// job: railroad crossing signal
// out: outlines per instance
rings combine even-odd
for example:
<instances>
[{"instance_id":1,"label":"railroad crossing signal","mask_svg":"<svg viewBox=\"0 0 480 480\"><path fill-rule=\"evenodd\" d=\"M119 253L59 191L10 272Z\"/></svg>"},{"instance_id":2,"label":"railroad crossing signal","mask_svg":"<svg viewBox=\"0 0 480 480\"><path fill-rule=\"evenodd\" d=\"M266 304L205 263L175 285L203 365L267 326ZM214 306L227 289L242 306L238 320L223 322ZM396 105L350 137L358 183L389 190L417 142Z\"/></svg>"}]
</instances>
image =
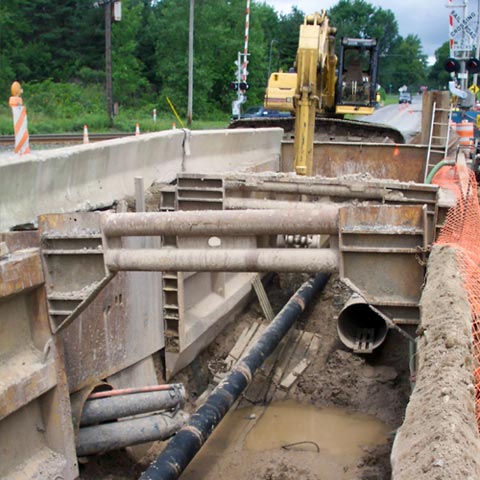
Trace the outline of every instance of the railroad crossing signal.
<instances>
[{"instance_id":1,"label":"railroad crossing signal","mask_svg":"<svg viewBox=\"0 0 480 480\"><path fill-rule=\"evenodd\" d=\"M477 41L477 35L476 28L472 28L473 23L476 21L477 17L476 13L472 12L465 17L465 13L460 15L453 7L449 15L449 33L450 55L453 57L460 57L464 56L470 52Z\"/></svg>"},{"instance_id":2,"label":"railroad crossing signal","mask_svg":"<svg viewBox=\"0 0 480 480\"><path fill-rule=\"evenodd\" d=\"M452 73L458 73L460 70L460 63L454 58L448 58L445 62L444 67L447 72Z\"/></svg>"},{"instance_id":3,"label":"railroad crossing signal","mask_svg":"<svg viewBox=\"0 0 480 480\"><path fill-rule=\"evenodd\" d=\"M471 58L466 61L466 69L469 73L474 74L478 74L480 71L480 61L476 58Z\"/></svg>"},{"instance_id":4,"label":"railroad crossing signal","mask_svg":"<svg viewBox=\"0 0 480 480\"><path fill-rule=\"evenodd\" d=\"M471 28L470 23L474 20L476 16L475 12L471 12L467 17L462 20L456 11L452 10L451 16L459 23L452 29L450 33L450 38L455 38L458 34L462 34L464 33L468 35L473 41L476 41L477 35L474 29Z\"/></svg>"}]
</instances>

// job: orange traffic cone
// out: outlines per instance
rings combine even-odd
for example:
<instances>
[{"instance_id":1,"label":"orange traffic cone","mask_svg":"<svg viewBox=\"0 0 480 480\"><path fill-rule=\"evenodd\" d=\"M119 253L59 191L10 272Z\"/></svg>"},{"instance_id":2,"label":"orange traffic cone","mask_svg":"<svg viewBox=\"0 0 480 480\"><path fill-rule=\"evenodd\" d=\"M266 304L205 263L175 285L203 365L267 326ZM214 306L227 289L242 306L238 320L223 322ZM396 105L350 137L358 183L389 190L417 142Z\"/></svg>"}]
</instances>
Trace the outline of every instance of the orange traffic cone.
<instances>
[{"instance_id":1,"label":"orange traffic cone","mask_svg":"<svg viewBox=\"0 0 480 480\"><path fill-rule=\"evenodd\" d=\"M135 134L137 136L141 135L140 134L140 130L139 123L136 123Z\"/></svg>"},{"instance_id":2,"label":"orange traffic cone","mask_svg":"<svg viewBox=\"0 0 480 480\"><path fill-rule=\"evenodd\" d=\"M83 130L83 142L84 144L88 144L89 142L88 130L88 126L86 125L84 125Z\"/></svg>"}]
</instances>

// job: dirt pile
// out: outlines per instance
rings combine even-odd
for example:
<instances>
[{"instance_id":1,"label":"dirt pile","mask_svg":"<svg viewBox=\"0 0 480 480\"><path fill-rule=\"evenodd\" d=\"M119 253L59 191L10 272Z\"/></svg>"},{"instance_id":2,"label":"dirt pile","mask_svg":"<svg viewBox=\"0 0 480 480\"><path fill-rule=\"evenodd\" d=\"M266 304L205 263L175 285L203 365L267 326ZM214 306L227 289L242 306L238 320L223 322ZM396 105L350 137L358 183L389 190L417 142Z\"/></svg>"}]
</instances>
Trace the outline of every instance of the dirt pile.
<instances>
[{"instance_id":1,"label":"dirt pile","mask_svg":"<svg viewBox=\"0 0 480 480\"><path fill-rule=\"evenodd\" d=\"M470 308L459 272L455 251L451 248L436 246L429 257L427 281L421 300L422 316L418 342L418 374L416 386L407 409L405 421L395 439L392 455L393 480L421 480L480 479L480 442L475 419Z\"/></svg>"}]
</instances>

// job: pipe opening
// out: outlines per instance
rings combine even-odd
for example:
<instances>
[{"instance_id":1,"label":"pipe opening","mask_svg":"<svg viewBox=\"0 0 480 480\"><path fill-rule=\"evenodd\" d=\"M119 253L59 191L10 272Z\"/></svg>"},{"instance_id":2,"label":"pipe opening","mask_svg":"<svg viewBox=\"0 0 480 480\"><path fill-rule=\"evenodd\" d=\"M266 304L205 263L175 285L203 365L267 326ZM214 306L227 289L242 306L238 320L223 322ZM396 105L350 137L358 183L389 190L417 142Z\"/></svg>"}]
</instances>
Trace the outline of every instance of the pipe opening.
<instances>
[{"instance_id":1,"label":"pipe opening","mask_svg":"<svg viewBox=\"0 0 480 480\"><path fill-rule=\"evenodd\" d=\"M374 311L370 307L364 300L357 296L351 298L345 305L339 315L337 322L337 331L340 339L344 345L351 349L356 353L372 353L375 348L382 344L385 339L388 332L388 327L384 319Z\"/></svg>"}]
</instances>

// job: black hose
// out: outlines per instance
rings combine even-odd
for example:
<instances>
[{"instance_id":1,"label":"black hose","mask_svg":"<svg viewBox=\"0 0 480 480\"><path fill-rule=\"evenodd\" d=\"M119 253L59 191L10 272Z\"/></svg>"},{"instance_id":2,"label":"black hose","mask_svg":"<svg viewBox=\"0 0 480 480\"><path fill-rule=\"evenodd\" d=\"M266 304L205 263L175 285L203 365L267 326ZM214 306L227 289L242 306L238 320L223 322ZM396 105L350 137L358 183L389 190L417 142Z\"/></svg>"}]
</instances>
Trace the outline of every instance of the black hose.
<instances>
[{"instance_id":1,"label":"black hose","mask_svg":"<svg viewBox=\"0 0 480 480\"><path fill-rule=\"evenodd\" d=\"M281 340L318 291L324 288L329 278L329 274L322 273L304 283L281 310L246 356L241 359L223 381L215 388L206 401L190 418L189 422L179 430L159 456L141 476L139 480L172 480L178 478L240 395L251 381L254 373L275 349Z\"/></svg>"}]
</instances>

